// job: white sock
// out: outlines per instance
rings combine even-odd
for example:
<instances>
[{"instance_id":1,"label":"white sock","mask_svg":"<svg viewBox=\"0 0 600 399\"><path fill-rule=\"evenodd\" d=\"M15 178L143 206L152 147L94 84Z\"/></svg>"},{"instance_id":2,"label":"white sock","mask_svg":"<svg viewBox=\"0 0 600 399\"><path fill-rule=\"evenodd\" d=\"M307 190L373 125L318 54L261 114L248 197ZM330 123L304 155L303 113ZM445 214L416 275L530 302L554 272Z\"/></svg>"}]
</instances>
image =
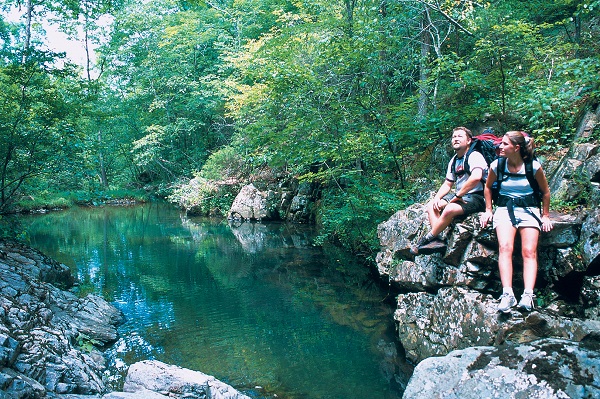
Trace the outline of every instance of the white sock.
<instances>
[{"instance_id":1,"label":"white sock","mask_svg":"<svg viewBox=\"0 0 600 399\"><path fill-rule=\"evenodd\" d=\"M529 289L525 289L523 293L524 294L533 294L533 290Z\"/></svg>"},{"instance_id":2,"label":"white sock","mask_svg":"<svg viewBox=\"0 0 600 399\"><path fill-rule=\"evenodd\" d=\"M508 294L514 296L514 293L512 287L503 287L503 294Z\"/></svg>"}]
</instances>

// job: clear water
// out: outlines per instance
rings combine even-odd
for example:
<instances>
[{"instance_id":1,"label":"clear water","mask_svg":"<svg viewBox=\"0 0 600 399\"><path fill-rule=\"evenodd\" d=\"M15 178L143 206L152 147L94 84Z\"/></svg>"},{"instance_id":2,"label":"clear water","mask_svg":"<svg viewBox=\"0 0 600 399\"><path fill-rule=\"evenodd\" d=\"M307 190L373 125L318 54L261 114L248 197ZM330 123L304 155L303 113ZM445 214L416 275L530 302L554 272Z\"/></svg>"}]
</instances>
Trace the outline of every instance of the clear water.
<instances>
[{"instance_id":1,"label":"clear water","mask_svg":"<svg viewBox=\"0 0 600 399\"><path fill-rule=\"evenodd\" d=\"M70 267L80 280L82 291L101 294L124 312L127 321L119 327L120 340L107 351L115 388L121 383L127 366L139 360L154 359L210 374L255 398L352 399L395 399L401 397L400 386L407 377L401 373L407 366L399 361L395 344L392 306L384 300L388 293L373 283L366 268L334 249L327 250L312 245L313 231L309 226L245 223L234 227L221 220L188 218L166 204L153 203L128 207L109 207L78 209L19 217L20 227L26 231L31 245Z\"/></svg>"}]
</instances>

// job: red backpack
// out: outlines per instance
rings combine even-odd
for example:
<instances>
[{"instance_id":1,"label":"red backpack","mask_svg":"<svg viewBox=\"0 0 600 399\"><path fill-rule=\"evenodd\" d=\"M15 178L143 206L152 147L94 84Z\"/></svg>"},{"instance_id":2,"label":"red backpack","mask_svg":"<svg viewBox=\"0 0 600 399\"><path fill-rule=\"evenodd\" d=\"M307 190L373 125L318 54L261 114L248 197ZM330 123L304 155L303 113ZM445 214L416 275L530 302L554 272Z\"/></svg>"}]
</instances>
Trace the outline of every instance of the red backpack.
<instances>
[{"instance_id":1,"label":"red backpack","mask_svg":"<svg viewBox=\"0 0 600 399\"><path fill-rule=\"evenodd\" d=\"M503 139L493 134L490 129L487 129L480 135L472 137L472 142L464 157L464 169L466 173L470 175L470 167L468 161L469 155L474 151L480 152L483 156L488 166L499 156L499 146L502 140ZM455 156L452 165L452 173L455 173L456 158Z\"/></svg>"}]
</instances>

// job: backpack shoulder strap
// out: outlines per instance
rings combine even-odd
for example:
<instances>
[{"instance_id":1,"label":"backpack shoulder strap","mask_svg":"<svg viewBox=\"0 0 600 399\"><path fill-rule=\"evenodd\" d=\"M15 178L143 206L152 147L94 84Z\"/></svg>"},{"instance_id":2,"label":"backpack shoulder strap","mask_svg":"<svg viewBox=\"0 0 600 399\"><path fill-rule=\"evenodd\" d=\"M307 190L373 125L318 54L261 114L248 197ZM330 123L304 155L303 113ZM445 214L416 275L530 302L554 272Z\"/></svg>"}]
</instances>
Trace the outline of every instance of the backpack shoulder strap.
<instances>
[{"instance_id":1,"label":"backpack shoulder strap","mask_svg":"<svg viewBox=\"0 0 600 399\"><path fill-rule=\"evenodd\" d=\"M506 166L506 161L507 159L503 157L499 157L498 160L496 181L498 182L498 186L497 184L498 190L499 190L501 183L504 179L504 173Z\"/></svg>"},{"instance_id":2,"label":"backpack shoulder strap","mask_svg":"<svg viewBox=\"0 0 600 399\"><path fill-rule=\"evenodd\" d=\"M504 172L506 164L506 158L499 157L496 171L496 180L493 182L491 190L492 192L492 199L494 203L497 203L500 195L500 191L502 182L504 180L505 172Z\"/></svg>"},{"instance_id":3,"label":"backpack shoulder strap","mask_svg":"<svg viewBox=\"0 0 600 399\"><path fill-rule=\"evenodd\" d=\"M457 158L456 154L454 154L451 160L451 172L454 176L456 173L456 164Z\"/></svg>"},{"instance_id":4,"label":"backpack shoulder strap","mask_svg":"<svg viewBox=\"0 0 600 399\"><path fill-rule=\"evenodd\" d=\"M472 152L476 150L477 143L478 139L474 138L473 138L471 143L467 151L464 156L464 162L463 160L464 168L465 172L469 175L470 175L470 167L468 161L469 156Z\"/></svg>"},{"instance_id":5,"label":"backpack shoulder strap","mask_svg":"<svg viewBox=\"0 0 600 399\"><path fill-rule=\"evenodd\" d=\"M537 181L533 172L533 160L529 160L525 162L525 170L527 179L530 185L533 190L535 199L541 202L541 195L539 185Z\"/></svg>"}]
</instances>

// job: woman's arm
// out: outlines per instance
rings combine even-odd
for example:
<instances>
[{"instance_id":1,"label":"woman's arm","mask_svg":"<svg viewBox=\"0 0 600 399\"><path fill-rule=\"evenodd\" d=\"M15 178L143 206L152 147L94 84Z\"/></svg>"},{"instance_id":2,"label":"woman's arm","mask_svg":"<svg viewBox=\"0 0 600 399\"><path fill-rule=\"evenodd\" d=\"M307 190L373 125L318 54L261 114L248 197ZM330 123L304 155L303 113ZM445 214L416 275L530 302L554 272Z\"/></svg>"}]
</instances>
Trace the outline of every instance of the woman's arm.
<instances>
[{"instance_id":1,"label":"woman's arm","mask_svg":"<svg viewBox=\"0 0 600 399\"><path fill-rule=\"evenodd\" d=\"M488 175L485 187L484 188L485 206L486 206L485 212L480 216L480 223L482 228L485 228L489 222L493 218L492 197L492 184L496 181L497 175L491 167L488 172Z\"/></svg>"},{"instance_id":2,"label":"woman's arm","mask_svg":"<svg viewBox=\"0 0 600 399\"><path fill-rule=\"evenodd\" d=\"M550 191L548 183L542 168L540 167L535 174L535 178L539 186L540 191L542 194L542 206L541 210L542 231L547 232L553 229L553 225L549 217L550 195Z\"/></svg>"}]
</instances>

